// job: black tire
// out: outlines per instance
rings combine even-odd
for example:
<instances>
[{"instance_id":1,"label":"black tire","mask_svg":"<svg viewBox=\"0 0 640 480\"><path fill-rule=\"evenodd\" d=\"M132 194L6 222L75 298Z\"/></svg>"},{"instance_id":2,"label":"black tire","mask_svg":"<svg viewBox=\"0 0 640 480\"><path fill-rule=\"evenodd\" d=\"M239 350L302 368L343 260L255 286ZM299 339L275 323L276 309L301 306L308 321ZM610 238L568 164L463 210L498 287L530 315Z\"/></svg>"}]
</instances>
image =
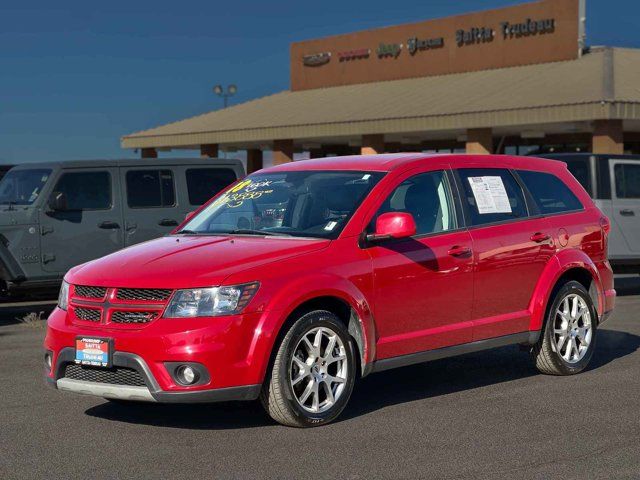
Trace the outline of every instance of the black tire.
<instances>
[{"instance_id":1,"label":"black tire","mask_svg":"<svg viewBox=\"0 0 640 480\"><path fill-rule=\"evenodd\" d=\"M337 316L328 311L316 310L305 314L298 318L279 343L272 366L265 379L260 397L262 404L270 416L277 422L285 426L300 427L314 427L324 425L334 420L342 411L347 404L353 390L357 373L356 358L356 351L353 340L347 331L346 327ZM296 348L303 338L319 326L331 331L339 337L344 347L347 373L345 382L340 394L331 407L324 411L315 413L304 409L297 399L290 379L293 357Z\"/></svg>"},{"instance_id":2,"label":"black tire","mask_svg":"<svg viewBox=\"0 0 640 480\"><path fill-rule=\"evenodd\" d=\"M551 375L571 375L579 373L587 367L593 355L596 343L598 318L594 304L590 295L583 285L575 281L570 281L557 286L552 295L551 301L546 313L544 328L538 341L531 349L531 355L536 367L541 373ZM570 295L576 295L582 298L589 310L592 330L590 342L584 355L579 361L572 363L568 362L557 350L554 331L554 323L556 319L557 311L564 299Z\"/></svg>"}]
</instances>

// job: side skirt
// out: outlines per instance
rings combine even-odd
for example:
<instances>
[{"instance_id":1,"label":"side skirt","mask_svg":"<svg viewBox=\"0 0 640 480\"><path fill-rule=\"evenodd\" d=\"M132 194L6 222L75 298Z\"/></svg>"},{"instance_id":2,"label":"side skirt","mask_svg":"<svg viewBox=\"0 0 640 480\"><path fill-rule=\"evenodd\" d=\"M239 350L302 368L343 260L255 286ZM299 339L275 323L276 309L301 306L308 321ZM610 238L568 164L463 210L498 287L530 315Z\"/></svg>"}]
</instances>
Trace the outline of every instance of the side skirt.
<instances>
[{"instance_id":1,"label":"side skirt","mask_svg":"<svg viewBox=\"0 0 640 480\"><path fill-rule=\"evenodd\" d=\"M447 347L404 355L376 361L373 365L372 372L377 372L424 362L436 360L499 347L515 344L525 344L532 345L536 343L540 336L541 331L529 331L525 332L497 337L464 344Z\"/></svg>"}]
</instances>

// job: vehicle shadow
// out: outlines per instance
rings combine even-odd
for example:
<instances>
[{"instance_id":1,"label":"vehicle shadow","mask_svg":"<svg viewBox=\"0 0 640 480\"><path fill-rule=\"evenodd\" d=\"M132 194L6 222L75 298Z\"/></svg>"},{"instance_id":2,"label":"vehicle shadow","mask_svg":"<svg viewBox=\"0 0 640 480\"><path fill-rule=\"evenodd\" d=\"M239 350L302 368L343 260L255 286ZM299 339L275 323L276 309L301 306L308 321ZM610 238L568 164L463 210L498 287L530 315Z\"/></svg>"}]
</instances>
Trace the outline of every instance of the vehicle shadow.
<instances>
[{"instance_id":1,"label":"vehicle shadow","mask_svg":"<svg viewBox=\"0 0 640 480\"><path fill-rule=\"evenodd\" d=\"M615 288L618 296L623 296L640 295L640 275L630 277L615 277Z\"/></svg>"},{"instance_id":2,"label":"vehicle shadow","mask_svg":"<svg viewBox=\"0 0 640 480\"><path fill-rule=\"evenodd\" d=\"M531 362L527 353L520 350L518 346L509 346L493 350L460 356L373 374L359 381L350 402L338 421L355 418L389 406L436 397L516 380L524 379L538 374ZM251 428L275 424L263 411L259 402L246 402L211 404L172 405L134 404L129 405L107 402L85 410L87 415L113 421L176 428L199 429L232 429ZM588 370L596 369L640 349L640 336L618 331L604 329L598 332L598 347Z\"/></svg>"}]
</instances>

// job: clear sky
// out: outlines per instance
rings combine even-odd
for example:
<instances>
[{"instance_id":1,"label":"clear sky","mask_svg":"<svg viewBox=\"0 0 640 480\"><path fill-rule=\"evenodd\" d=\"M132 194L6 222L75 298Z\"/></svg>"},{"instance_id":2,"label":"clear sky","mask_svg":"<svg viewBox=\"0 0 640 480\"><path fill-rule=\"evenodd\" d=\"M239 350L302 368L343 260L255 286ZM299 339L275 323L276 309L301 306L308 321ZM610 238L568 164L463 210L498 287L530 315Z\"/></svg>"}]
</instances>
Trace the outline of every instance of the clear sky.
<instances>
[{"instance_id":1,"label":"clear sky","mask_svg":"<svg viewBox=\"0 0 640 480\"><path fill-rule=\"evenodd\" d=\"M242 102L288 88L289 74L288 60L289 44L294 41L522 3L511 0L383 0L266 1L262 0L220 1L111 0L107 2L64 0L0 1L0 162L9 163L54 159L132 157L134 152L120 149L119 139L122 135L220 108L222 101L211 92L212 85L236 83L239 90L232 103ZM587 44L640 47L640 0L587 0Z\"/></svg>"}]
</instances>

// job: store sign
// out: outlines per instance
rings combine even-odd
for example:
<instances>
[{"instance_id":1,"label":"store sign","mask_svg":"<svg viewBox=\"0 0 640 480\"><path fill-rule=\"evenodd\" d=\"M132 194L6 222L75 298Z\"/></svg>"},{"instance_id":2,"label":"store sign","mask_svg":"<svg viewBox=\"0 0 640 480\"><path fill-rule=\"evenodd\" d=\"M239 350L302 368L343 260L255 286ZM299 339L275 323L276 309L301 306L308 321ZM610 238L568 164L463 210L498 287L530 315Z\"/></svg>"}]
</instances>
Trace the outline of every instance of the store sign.
<instances>
[{"instance_id":1,"label":"store sign","mask_svg":"<svg viewBox=\"0 0 640 480\"><path fill-rule=\"evenodd\" d=\"M384 58L388 57L397 58L401 52L403 45L401 44L392 43L390 44L380 43L377 50L377 54L379 58Z\"/></svg>"},{"instance_id":2,"label":"store sign","mask_svg":"<svg viewBox=\"0 0 640 480\"><path fill-rule=\"evenodd\" d=\"M534 21L528 18L524 22L512 24L506 21L500 23L501 31L505 39L510 38L534 35L538 34L551 33L555 31L555 19L553 18Z\"/></svg>"},{"instance_id":3,"label":"store sign","mask_svg":"<svg viewBox=\"0 0 640 480\"><path fill-rule=\"evenodd\" d=\"M495 36L495 31L489 27L473 27L467 30L462 29L456 30L456 44L459 46L470 45L491 42Z\"/></svg>"},{"instance_id":4,"label":"store sign","mask_svg":"<svg viewBox=\"0 0 640 480\"><path fill-rule=\"evenodd\" d=\"M340 62L347 61L370 58L371 50L366 48L362 49L358 49L338 52L337 54Z\"/></svg>"},{"instance_id":5,"label":"store sign","mask_svg":"<svg viewBox=\"0 0 640 480\"><path fill-rule=\"evenodd\" d=\"M407 40L407 48L408 52L412 55L419 51L427 50L436 48L440 48L444 46L444 39L441 37L424 39L420 39L416 37L414 37Z\"/></svg>"},{"instance_id":6,"label":"store sign","mask_svg":"<svg viewBox=\"0 0 640 480\"><path fill-rule=\"evenodd\" d=\"M318 66L323 65L329 62L331 58L331 52L321 52L323 53L318 53L306 55L303 56L303 64L306 66Z\"/></svg>"}]
</instances>

